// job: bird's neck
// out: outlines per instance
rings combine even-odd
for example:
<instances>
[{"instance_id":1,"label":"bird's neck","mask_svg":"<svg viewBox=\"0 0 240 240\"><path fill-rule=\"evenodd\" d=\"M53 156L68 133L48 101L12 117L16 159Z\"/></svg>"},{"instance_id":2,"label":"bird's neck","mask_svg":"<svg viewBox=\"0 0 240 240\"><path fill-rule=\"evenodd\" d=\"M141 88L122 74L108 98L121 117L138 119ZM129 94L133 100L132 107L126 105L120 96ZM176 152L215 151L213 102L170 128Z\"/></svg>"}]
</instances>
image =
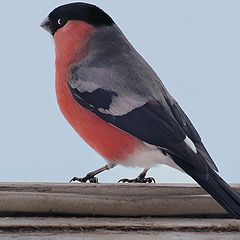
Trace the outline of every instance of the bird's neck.
<instances>
[{"instance_id":1,"label":"bird's neck","mask_svg":"<svg viewBox=\"0 0 240 240\"><path fill-rule=\"evenodd\" d=\"M56 56L56 64L57 68L60 67L64 67L64 68L68 67L72 63L78 61L80 61L86 57L88 50L87 44L90 37L95 28L92 26L84 22L78 21L69 21L64 27L60 29L55 33L54 37Z\"/></svg>"}]
</instances>

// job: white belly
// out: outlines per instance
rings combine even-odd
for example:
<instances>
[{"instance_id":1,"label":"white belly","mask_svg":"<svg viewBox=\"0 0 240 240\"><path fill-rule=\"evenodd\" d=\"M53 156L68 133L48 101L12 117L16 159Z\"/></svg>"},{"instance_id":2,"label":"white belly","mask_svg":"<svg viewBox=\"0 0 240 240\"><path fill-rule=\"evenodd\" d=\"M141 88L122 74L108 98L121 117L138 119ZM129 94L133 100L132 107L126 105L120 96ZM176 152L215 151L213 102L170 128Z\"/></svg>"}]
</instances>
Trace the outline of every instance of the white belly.
<instances>
[{"instance_id":1,"label":"white belly","mask_svg":"<svg viewBox=\"0 0 240 240\"><path fill-rule=\"evenodd\" d=\"M160 164L164 164L171 167L183 172L183 171L172 159L170 155L166 154L166 155L159 149L155 146L145 143L144 143L143 147L139 149L134 153L128 157L128 161L124 161L122 165L130 167L150 168L156 165Z\"/></svg>"}]
</instances>

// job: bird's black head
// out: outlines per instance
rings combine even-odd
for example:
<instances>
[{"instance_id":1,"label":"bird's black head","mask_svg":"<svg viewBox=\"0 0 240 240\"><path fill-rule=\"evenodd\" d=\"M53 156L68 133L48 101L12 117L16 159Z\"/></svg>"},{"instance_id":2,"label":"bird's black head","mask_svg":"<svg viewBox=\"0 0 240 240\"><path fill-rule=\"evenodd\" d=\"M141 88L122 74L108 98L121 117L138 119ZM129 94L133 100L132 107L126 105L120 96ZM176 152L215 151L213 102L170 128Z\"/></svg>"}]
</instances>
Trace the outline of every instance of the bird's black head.
<instances>
[{"instance_id":1,"label":"bird's black head","mask_svg":"<svg viewBox=\"0 0 240 240\"><path fill-rule=\"evenodd\" d=\"M94 27L109 26L113 24L114 22L110 16L101 9L94 5L89 4L80 2L76 2L78 3L72 3L60 6L54 9L42 23L41 26L42 27L53 35L54 35L56 31L62 27L70 20L79 20L84 21L94 26Z\"/></svg>"}]
</instances>

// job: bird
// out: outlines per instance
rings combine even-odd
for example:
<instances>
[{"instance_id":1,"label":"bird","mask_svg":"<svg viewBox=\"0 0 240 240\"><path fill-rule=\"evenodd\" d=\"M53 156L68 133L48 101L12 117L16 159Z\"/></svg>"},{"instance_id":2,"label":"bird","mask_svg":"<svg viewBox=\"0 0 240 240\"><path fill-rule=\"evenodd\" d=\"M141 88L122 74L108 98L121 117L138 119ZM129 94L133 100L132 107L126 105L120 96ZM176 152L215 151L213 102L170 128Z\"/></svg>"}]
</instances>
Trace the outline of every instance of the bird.
<instances>
[{"instance_id":1,"label":"bird","mask_svg":"<svg viewBox=\"0 0 240 240\"><path fill-rule=\"evenodd\" d=\"M188 117L174 98L170 94L157 74L131 44L115 22L105 11L94 5L82 2L64 4L51 11L41 24L42 28L49 32L53 37L55 48L56 81L55 85L57 100L61 111L72 127L87 144L106 160L106 165L89 173L84 177L75 177L70 181L88 182L97 182L96 175L118 165L138 167L145 169L134 179L122 178L120 182L150 183L155 181L153 177L145 177L149 169L158 164L165 164L189 175L219 203L224 209L237 218L240 218L240 197L238 192L233 189L219 176L217 167L204 145L200 136Z\"/></svg>"}]
</instances>

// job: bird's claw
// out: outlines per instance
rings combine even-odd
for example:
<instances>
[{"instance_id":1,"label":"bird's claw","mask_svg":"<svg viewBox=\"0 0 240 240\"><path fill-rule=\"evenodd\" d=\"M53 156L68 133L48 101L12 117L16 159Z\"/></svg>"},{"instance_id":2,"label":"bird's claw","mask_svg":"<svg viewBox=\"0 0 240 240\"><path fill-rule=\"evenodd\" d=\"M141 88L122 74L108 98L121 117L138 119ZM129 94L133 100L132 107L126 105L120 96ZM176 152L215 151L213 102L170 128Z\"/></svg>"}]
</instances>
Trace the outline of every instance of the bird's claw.
<instances>
[{"instance_id":1,"label":"bird's claw","mask_svg":"<svg viewBox=\"0 0 240 240\"><path fill-rule=\"evenodd\" d=\"M98 183L98 178L96 177L89 177L88 176L81 178L77 177L73 177L70 181L70 183L73 182L77 181L81 183L86 183L88 181L91 183Z\"/></svg>"},{"instance_id":2,"label":"bird's claw","mask_svg":"<svg viewBox=\"0 0 240 240\"><path fill-rule=\"evenodd\" d=\"M153 177L143 178L138 177L134 179L130 179L124 178L119 180L118 183L122 183L120 182L125 183L156 183L155 179Z\"/></svg>"}]
</instances>

